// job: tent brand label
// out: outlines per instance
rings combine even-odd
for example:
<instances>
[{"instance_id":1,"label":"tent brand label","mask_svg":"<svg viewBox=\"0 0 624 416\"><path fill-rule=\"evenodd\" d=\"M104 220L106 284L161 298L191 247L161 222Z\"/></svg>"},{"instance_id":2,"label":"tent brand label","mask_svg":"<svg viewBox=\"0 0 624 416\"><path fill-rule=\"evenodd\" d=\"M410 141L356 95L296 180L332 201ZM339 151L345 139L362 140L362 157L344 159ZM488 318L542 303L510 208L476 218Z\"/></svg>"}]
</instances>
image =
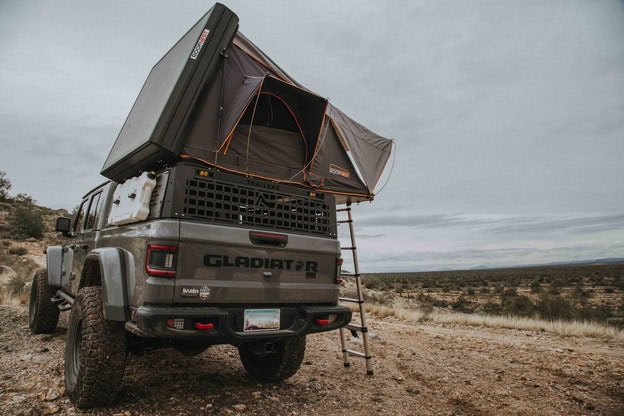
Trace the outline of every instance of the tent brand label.
<instances>
[{"instance_id":1,"label":"tent brand label","mask_svg":"<svg viewBox=\"0 0 624 416\"><path fill-rule=\"evenodd\" d=\"M290 259L262 258L258 257L245 257L243 256L231 257L227 255L207 254L204 257L204 265L210 267L233 267L248 268L265 269L288 270L304 271L307 273L318 273L318 263L315 261L297 261Z\"/></svg>"},{"instance_id":2,"label":"tent brand label","mask_svg":"<svg viewBox=\"0 0 624 416\"><path fill-rule=\"evenodd\" d=\"M190 59L191 59L195 60L199 54L207 38L209 33L209 29L204 29L190 57Z\"/></svg>"},{"instance_id":3,"label":"tent brand label","mask_svg":"<svg viewBox=\"0 0 624 416\"><path fill-rule=\"evenodd\" d=\"M332 164L329 167L329 173L346 178L350 178L350 172L336 165Z\"/></svg>"}]
</instances>

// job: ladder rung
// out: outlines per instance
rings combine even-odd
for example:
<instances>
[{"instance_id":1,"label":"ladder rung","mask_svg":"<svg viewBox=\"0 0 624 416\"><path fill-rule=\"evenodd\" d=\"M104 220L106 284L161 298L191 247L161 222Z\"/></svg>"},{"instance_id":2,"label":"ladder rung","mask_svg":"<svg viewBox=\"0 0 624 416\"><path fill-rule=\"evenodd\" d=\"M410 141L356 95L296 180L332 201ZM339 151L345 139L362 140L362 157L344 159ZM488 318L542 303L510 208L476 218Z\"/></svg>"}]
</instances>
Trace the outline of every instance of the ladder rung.
<instances>
[{"instance_id":1,"label":"ladder rung","mask_svg":"<svg viewBox=\"0 0 624 416\"><path fill-rule=\"evenodd\" d=\"M373 358L370 356L366 356L366 354L362 352L350 349L343 350L349 354L367 359Z\"/></svg>"},{"instance_id":2,"label":"ladder rung","mask_svg":"<svg viewBox=\"0 0 624 416\"><path fill-rule=\"evenodd\" d=\"M346 212L351 211L351 208L349 207L345 207L347 208L340 208L335 211L337 212Z\"/></svg>"},{"instance_id":3,"label":"ladder rung","mask_svg":"<svg viewBox=\"0 0 624 416\"><path fill-rule=\"evenodd\" d=\"M360 277L360 274L358 273L341 273L341 276L346 277Z\"/></svg>"},{"instance_id":4,"label":"ladder rung","mask_svg":"<svg viewBox=\"0 0 624 416\"><path fill-rule=\"evenodd\" d=\"M356 303L361 304L365 303L364 302L363 298L362 300L355 298L339 297L339 300L342 301Z\"/></svg>"},{"instance_id":5,"label":"ladder rung","mask_svg":"<svg viewBox=\"0 0 624 416\"><path fill-rule=\"evenodd\" d=\"M351 223L354 221L352 220L337 220L337 222L338 224Z\"/></svg>"},{"instance_id":6,"label":"ladder rung","mask_svg":"<svg viewBox=\"0 0 624 416\"><path fill-rule=\"evenodd\" d=\"M356 247L341 247L341 250L355 250L358 248Z\"/></svg>"},{"instance_id":7,"label":"ladder rung","mask_svg":"<svg viewBox=\"0 0 624 416\"><path fill-rule=\"evenodd\" d=\"M352 331L356 331L364 333L366 333L368 332L368 328L360 325L353 324L349 324L345 327L349 330Z\"/></svg>"}]
</instances>

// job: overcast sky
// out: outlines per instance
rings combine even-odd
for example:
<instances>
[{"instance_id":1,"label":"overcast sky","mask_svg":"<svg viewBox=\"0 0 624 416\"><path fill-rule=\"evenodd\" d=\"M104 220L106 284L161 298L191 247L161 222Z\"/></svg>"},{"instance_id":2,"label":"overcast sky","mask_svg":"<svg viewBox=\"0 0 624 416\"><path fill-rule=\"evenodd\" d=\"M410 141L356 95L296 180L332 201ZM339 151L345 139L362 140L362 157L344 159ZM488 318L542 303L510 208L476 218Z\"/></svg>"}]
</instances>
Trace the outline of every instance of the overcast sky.
<instances>
[{"instance_id":1,"label":"overcast sky","mask_svg":"<svg viewBox=\"0 0 624 416\"><path fill-rule=\"evenodd\" d=\"M354 207L362 272L428 270L517 265L609 257L624 257L624 1L479 1L352 1L223 1L240 17L240 30L298 81L374 131L396 141L397 150L391 177L375 201ZM185 0L113 1L34 1L0 0L0 167L12 184L11 194L27 193L43 206L73 209L84 193L105 180L98 173L153 64L214 4L210 1Z\"/></svg>"}]
</instances>

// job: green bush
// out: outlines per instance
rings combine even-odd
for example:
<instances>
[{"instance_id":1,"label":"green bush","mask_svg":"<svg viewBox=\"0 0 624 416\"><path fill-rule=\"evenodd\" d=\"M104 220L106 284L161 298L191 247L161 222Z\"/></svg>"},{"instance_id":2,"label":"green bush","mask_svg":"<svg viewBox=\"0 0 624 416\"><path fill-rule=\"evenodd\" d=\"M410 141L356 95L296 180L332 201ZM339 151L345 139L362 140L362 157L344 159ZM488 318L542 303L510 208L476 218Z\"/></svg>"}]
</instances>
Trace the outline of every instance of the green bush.
<instances>
[{"instance_id":1,"label":"green bush","mask_svg":"<svg viewBox=\"0 0 624 416\"><path fill-rule=\"evenodd\" d=\"M491 301L487 301L487 302L483 307L483 312L489 315L501 315L502 313L502 309L501 305Z\"/></svg>"},{"instance_id":2,"label":"green bush","mask_svg":"<svg viewBox=\"0 0 624 416\"><path fill-rule=\"evenodd\" d=\"M468 300L462 295L454 302L451 305L454 311L465 313L474 313L474 309L472 306L472 302Z\"/></svg>"},{"instance_id":3,"label":"green bush","mask_svg":"<svg viewBox=\"0 0 624 416\"><path fill-rule=\"evenodd\" d=\"M14 247L9 249L9 254L20 256L27 254L27 249L24 247Z\"/></svg>"},{"instance_id":4,"label":"green bush","mask_svg":"<svg viewBox=\"0 0 624 416\"><path fill-rule=\"evenodd\" d=\"M10 216L9 221L18 237L27 238L34 238L39 239L43 237L44 227L42 216L32 205L24 205L16 207Z\"/></svg>"},{"instance_id":5,"label":"green bush","mask_svg":"<svg viewBox=\"0 0 624 416\"><path fill-rule=\"evenodd\" d=\"M535 306L531 300L527 296L523 295L517 295L512 297L508 297L504 299L501 306L504 312L509 315L526 317L530 317L534 316L535 312Z\"/></svg>"},{"instance_id":6,"label":"green bush","mask_svg":"<svg viewBox=\"0 0 624 416\"><path fill-rule=\"evenodd\" d=\"M570 320L575 318L575 308L571 303L559 295L551 296L547 294L543 294L535 308L542 319L551 320L559 320L561 319Z\"/></svg>"}]
</instances>

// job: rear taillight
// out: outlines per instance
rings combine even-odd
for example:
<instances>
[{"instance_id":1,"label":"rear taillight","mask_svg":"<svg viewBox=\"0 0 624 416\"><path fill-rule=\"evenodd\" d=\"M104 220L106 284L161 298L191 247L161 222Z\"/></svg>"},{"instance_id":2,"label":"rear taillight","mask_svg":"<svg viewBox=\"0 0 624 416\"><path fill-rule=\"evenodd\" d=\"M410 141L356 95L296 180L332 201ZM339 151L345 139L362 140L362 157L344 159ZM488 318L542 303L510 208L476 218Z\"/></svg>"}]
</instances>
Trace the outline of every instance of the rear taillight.
<instances>
[{"instance_id":1,"label":"rear taillight","mask_svg":"<svg viewBox=\"0 0 624 416\"><path fill-rule=\"evenodd\" d=\"M337 265L336 280L336 284L340 284L343 282L342 275L342 271L343 259L341 258L337 258Z\"/></svg>"},{"instance_id":2,"label":"rear taillight","mask_svg":"<svg viewBox=\"0 0 624 416\"><path fill-rule=\"evenodd\" d=\"M152 276L169 277L175 277L177 264L177 246L170 245L150 244L147 247L147 253L145 267L148 274Z\"/></svg>"}]
</instances>

